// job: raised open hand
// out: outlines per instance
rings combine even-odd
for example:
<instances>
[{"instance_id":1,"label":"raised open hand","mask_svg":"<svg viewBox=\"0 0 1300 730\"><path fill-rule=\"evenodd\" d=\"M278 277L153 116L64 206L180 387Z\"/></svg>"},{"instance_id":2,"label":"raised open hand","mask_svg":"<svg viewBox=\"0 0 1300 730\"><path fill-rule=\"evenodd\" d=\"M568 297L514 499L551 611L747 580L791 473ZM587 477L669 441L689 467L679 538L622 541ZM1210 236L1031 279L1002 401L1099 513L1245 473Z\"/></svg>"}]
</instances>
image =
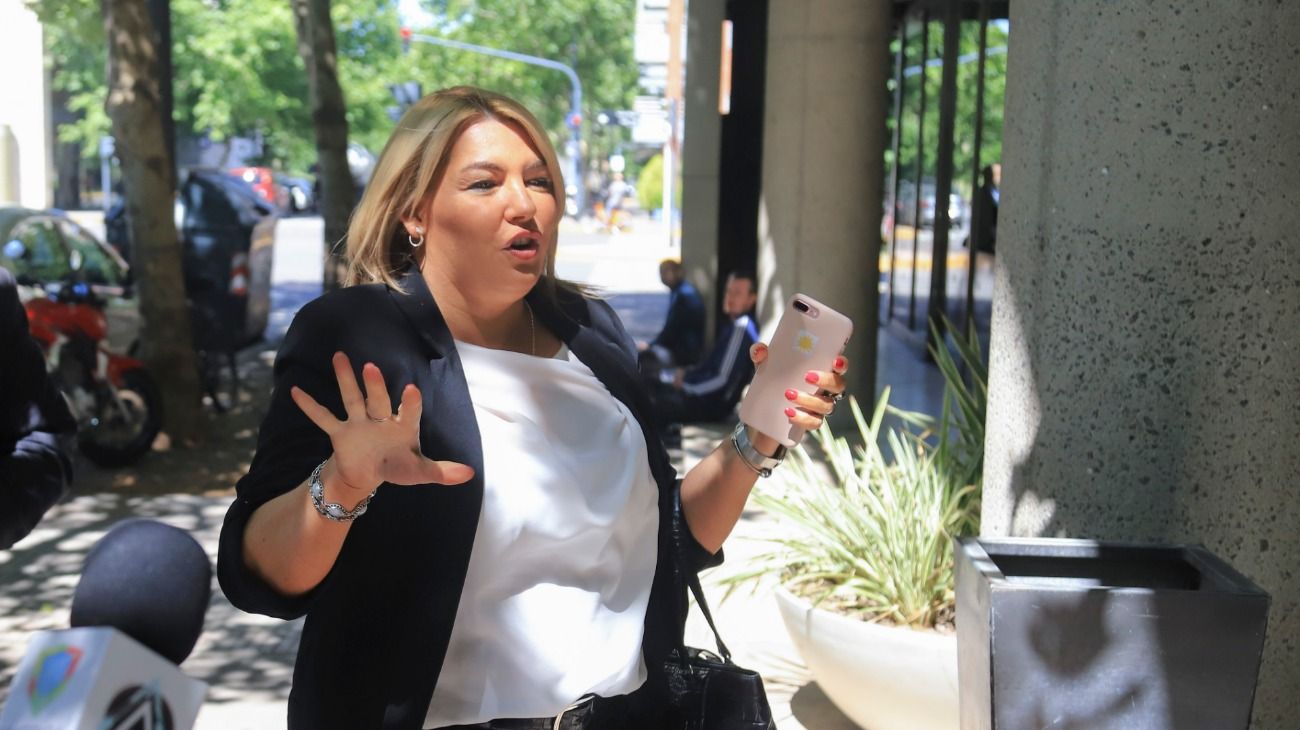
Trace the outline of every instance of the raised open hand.
<instances>
[{"instance_id":1,"label":"raised open hand","mask_svg":"<svg viewBox=\"0 0 1300 730\"><path fill-rule=\"evenodd\" d=\"M361 370L366 392L361 391L347 355L336 351L332 361L347 419L341 420L296 385L291 390L292 399L308 418L329 436L334 450L334 474L346 485L369 493L384 482L401 485L434 483L451 485L463 483L473 476L473 468L457 462L429 460L420 452L419 427L422 411L421 393L414 385L408 384L402 391L398 411L394 414L382 373L373 363L366 363Z\"/></svg>"}]
</instances>

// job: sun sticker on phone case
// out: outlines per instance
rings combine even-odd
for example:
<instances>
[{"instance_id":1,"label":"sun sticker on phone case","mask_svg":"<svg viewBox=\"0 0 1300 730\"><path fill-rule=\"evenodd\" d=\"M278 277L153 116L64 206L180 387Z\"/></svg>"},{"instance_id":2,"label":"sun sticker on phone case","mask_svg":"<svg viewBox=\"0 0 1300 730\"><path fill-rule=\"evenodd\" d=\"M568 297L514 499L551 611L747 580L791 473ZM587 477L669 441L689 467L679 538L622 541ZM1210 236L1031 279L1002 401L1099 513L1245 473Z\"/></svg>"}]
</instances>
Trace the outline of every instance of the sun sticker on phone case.
<instances>
[{"instance_id":1,"label":"sun sticker on phone case","mask_svg":"<svg viewBox=\"0 0 1300 730\"><path fill-rule=\"evenodd\" d=\"M806 356L811 355L816 347L819 339L816 335L806 330L801 329L794 340L794 349L802 354Z\"/></svg>"}]
</instances>

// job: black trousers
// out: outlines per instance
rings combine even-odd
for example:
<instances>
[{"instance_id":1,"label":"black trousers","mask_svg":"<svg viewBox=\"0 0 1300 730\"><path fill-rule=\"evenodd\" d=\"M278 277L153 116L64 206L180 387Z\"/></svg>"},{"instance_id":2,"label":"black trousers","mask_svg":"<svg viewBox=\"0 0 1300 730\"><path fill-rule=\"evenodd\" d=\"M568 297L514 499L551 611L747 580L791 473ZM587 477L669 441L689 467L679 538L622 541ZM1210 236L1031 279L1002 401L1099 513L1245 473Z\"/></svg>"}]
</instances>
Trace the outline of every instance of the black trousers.
<instances>
[{"instance_id":1,"label":"black trousers","mask_svg":"<svg viewBox=\"0 0 1300 730\"><path fill-rule=\"evenodd\" d=\"M717 399L689 395L666 384L656 383L650 387L650 397L658 422L663 425L674 424L727 421L732 417L733 406Z\"/></svg>"},{"instance_id":2,"label":"black trousers","mask_svg":"<svg viewBox=\"0 0 1300 730\"><path fill-rule=\"evenodd\" d=\"M573 709L567 711L561 716L558 726L555 717L498 719L484 723L446 727L439 730L557 730L619 730L630 727L626 697L605 698L593 697Z\"/></svg>"},{"instance_id":3,"label":"black trousers","mask_svg":"<svg viewBox=\"0 0 1300 730\"><path fill-rule=\"evenodd\" d=\"M669 366L657 357L653 351L647 350L639 354L638 363L642 380L650 397L657 422L663 427L685 423L725 421L731 418L734 405L719 397L698 396L688 394L661 380L660 375Z\"/></svg>"}]
</instances>

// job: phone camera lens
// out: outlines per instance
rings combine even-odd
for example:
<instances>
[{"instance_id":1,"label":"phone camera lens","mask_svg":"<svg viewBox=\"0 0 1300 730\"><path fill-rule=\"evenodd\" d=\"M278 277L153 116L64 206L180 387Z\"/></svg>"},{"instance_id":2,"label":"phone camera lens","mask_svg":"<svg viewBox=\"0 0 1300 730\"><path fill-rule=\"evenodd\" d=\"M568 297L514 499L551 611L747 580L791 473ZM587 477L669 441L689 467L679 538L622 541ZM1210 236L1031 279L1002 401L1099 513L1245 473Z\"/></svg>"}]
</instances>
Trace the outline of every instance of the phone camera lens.
<instances>
[{"instance_id":1,"label":"phone camera lens","mask_svg":"<svg viewBox=\"0 0 1300 730\"><path fill-rule=\"evenodd\" d=\"M809 311L808 305L801 301L796 300L793 306L797 311L805 313Z\"/></svg>"}]
</instances>

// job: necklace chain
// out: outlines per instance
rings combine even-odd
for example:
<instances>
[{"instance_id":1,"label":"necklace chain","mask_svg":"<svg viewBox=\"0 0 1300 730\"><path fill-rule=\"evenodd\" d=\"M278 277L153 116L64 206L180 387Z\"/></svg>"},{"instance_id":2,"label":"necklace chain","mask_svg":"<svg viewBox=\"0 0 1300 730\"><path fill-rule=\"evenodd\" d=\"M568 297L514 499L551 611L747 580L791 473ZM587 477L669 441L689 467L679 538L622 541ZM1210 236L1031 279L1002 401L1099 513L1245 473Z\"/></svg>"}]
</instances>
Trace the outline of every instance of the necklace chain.
<instances>
[{"instance_id":1,"label":"necklace chain","mask_svg":"<svg viewBox=\"0 0 1300 730\"><path fill-rule=\"evenodd\" d=\"M530 355L536 356L536 346L535 323L533 311L528 302L524 300L525 307L528 314L530 329Z\"/></svg>"}]
</instances>

